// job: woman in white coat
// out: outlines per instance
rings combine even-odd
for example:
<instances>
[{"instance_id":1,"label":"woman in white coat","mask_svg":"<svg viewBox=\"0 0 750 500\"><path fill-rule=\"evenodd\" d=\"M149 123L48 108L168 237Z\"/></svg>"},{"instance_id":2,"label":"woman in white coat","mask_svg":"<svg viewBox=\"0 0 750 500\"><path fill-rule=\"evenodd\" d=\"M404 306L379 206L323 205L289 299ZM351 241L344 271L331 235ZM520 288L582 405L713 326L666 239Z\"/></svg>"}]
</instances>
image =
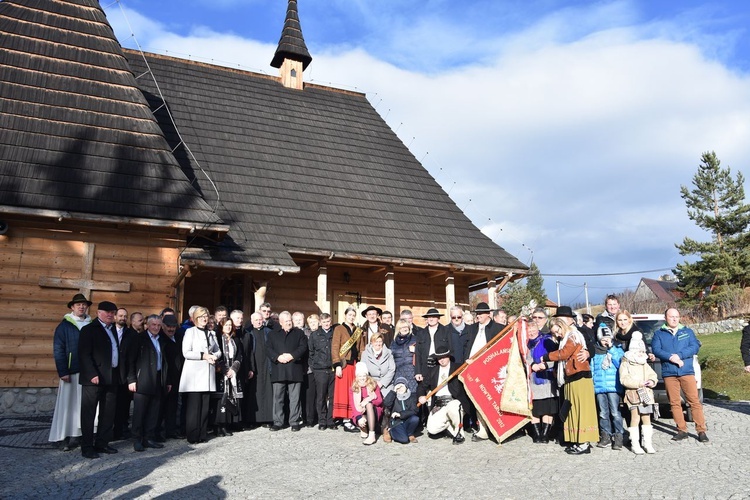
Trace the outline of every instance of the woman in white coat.
<instances>
[{"instance_id":1,"label":"woman in white coat","mask_svg":"<svg viewBox=\"0 0 750 500\"><path fill-rule=\"evenodd\" d=\"M185 360L180 381L179 390L184 396L186 408L186 436L189 443L205 442L207 438L209 403L210 394L216 390L216 376L215 363L221 356L221 351L216 338L215 332L207 328L209 313L205 307L197 307L193 313L192 320L195 326L188 329L185 333L182 345L183 353Z\"/></svg>"}]
</instances>

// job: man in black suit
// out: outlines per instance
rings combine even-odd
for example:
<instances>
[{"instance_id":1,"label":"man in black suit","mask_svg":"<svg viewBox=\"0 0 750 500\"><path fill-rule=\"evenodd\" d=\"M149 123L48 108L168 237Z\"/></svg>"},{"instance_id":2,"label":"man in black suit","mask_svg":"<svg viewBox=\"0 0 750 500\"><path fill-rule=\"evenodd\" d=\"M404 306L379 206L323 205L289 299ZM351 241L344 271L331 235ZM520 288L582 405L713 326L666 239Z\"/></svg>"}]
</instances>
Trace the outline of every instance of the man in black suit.
<instances>
[{"instance_id":1,"label":"man in black suit","mask_svg":"<svg viewBox=\"0 0 750 500\"><path fill-rule=\"evenodd\" d=\"M166 349L165 339L160 338L162 322L158 315L152 315L147 318L147 328L146 332L139 334L130 342L128 354L128 375L127 380L129 392L133 393L134 409L133 413L132 434L134 442L134 451L139 452L144 451L146 447L163 449L163 445L151 439L155 434L162 397L170 392L172 388L172 382L169 378L169 371L168 362L165 355Z\"/></svg>"},{"instance_id":2,"label":"man in black suit","mask_svg":"<svg viewBox=\"0 0 750 500\"><path fill-rule=\"evenodd\" d=\"M271 378L273 389L273 424L270 429L274 431L280 430L284 424L284 404L288 392L291 431L300 431L299 423L301 418L300 393L304 372L303 359L308 351L308 344L306 335L302 330L293 327L292 316L287 310L279 314L279 322L281 330L270 333L268 337L267 352L268 359L271 364Z\"/></svg>"},{"instance_id":3,"label":"man in black suit","mask_svg":"<svg viewBox=\"0 0 750 500\"><path fill-rule=\"evenodd\" d=\"M491 340L502 330L502 326L494 322L491 317L492 312L487 303L481 302L474 311L477 320L474 324L467 327L469 330L465 338L464 351L464 356L468 359L474 356ZM476 432L472 436L472 441L484 440L488 438L486 426L481 425L478 415L473 405L469 405L467 409L474 427L476 428Z\"/></svg>"},{"instance_id":4,"label":"man in black suit","mask_svg":"<svg viewBox=\"0 0 750 500\"><path fill-rule=\"evenodd\" d=\"M119 351L116 332L113 325L117 306L111 302L105 301L98 304L96 319L81 329L78 350L79 354L80 372L79 382L82 386L81 417L82 441L82 455L86 458L99 458L99 453L116 454L117 450L109 445L112 438L117 389L120 382ZM94 422L98 405L99 410L98 429L94 436Z\"/></svg>"},{"instance_id":5,"label":"man in black suit","mask_svg":"<svg viewBox=\"0 0 750 500\"><path fill-rule=\"evenodd\" d=\"M439 323L439 319L443 315L435 308L431 308L422 317L426 319L427 323L427 327L417 333L416 338L417 340L415 362L415 377L417 381L422 381L427 372L429 356L436 352L436 345L450 345L450 337L448 331L445 326Z\"/></svg>"},{"instance_id":6,"label":"man in black suit","mask_svg":"<svg viewBox=\"0 0 750 500\"><path fill-rule=\"evenodd\" d=\"M128 365L127 354L129 350L129 344L133 338L138 334L137 330L127 327L128 311L124 308L120 308L116 311L114 323L114 328L119 349L120 359L120 384L117 389L114 426L113 431L113 440L116 441L130 436L129 424L130 410L133 397L127 386Z\"/></svg>"},{"instance_id":7,"label":"man in black suit","mask_svg":"<svg viewBox=\"0 0 750 500\"><path fill-rule=\"evenodd\" d=\"M177 418L180 394L178 388L184 362L184 357L182 351L182 343L183 337L176 334L179 325L176 317L172 314L164 316L162 320L162 330L160 335L164 341L165 348L164 353L169 369L170 378L172 382L172 389L162 399L158 429L162 425L166 438L173 439L184 439L184 424L178 423Z\"/></svg>"}]
</instances>

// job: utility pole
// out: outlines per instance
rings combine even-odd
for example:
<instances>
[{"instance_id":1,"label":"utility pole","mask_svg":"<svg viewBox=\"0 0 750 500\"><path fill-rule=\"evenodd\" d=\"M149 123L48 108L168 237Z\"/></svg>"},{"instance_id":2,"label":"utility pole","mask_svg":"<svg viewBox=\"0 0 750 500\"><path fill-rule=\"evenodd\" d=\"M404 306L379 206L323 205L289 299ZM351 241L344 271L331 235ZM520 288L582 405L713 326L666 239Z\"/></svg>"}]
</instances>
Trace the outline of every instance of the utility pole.
<instances>
[{"instance_id":1,"label":"utility pole","mask_svg":"<svg viewBox=\"0 0 750 500\"><path fill-rule=\"evenodd\" d=\"M588 291L587 284L585 281L584 284L585 300L586 306L586 310L588 314L591 314L591 310L589 302Z\"/></svg>"},{"instance_id":2,"label":"utility pole","mask_svg":"<svg viewBox=\"0 0 750 500\"><path fill-rule=\"evenodd\" d=\"M557 301L558 307L560 304L560 283L561 282L557 281L556 282Z\"/></svg>"}]
</instances>

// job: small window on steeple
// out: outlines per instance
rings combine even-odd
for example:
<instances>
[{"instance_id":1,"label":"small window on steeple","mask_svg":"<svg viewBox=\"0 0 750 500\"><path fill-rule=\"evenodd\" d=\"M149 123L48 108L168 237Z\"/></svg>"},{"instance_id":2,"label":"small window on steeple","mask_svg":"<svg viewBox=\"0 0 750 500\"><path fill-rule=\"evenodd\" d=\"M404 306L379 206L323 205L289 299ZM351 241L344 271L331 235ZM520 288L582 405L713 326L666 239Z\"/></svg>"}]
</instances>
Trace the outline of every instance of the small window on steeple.
<instances>
[{"instance_id":1,"label":"small window on steeple","mask_svg":"<svg viewBox=\"0 0 750 500\"><path fill-rule=\"evenodd\" d=\"M296 78L297 76L297 74L296 69L291 69L290 75L292 78Z\"/></svg>"}]
</instances>

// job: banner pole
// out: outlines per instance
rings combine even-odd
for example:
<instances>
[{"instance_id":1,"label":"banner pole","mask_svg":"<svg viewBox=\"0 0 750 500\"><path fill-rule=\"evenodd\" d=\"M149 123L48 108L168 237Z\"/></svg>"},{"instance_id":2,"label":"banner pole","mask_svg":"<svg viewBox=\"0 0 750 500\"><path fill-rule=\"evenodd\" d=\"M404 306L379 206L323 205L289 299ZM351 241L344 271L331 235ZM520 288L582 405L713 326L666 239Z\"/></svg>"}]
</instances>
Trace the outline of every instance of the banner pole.
<instances>
[{"instance_id":1,"label":"banner pole","mask_svg":"<svg viewBox=\"0 0 750 500\"><path fill-rule=\"evenodd\" d=\"M522 316L519 316L509 324L494 337L489 341L476 353L453 372L449 377L428 393L425 397L428 400L448 383L452 379L457 376L468 367L469 363L489 349L498 341L507 334L520 318ZM420 407L421 403L417 402L417 406Z\"/></svg>"}]
</instances>

